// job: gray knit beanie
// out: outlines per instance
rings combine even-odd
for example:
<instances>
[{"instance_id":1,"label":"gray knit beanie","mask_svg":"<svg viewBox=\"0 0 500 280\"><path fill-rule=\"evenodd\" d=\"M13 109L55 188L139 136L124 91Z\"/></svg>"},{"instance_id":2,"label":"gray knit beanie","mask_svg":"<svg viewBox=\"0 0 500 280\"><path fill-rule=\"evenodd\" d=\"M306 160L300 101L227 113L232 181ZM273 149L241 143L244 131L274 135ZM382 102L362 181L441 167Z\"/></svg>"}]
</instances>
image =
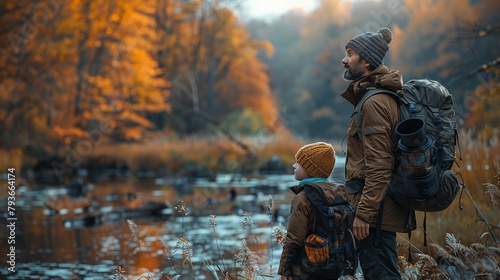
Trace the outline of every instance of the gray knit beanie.
<instances>
[{"instance_id":1,"label":"gray knit beanie","mask_svg":"<svg viewBox=\"0 0 500 280\"><path fill-rule=\"evenodd\" d=\"M355 51L363 58L372 66L376 68L382 64L387 51L389 50L389 45L393 39L392 32L388 28L384 27L377 32L368 32L357 36L350 40L346 45L346 49L349 47Z\"/></svg>"}]
</instances>

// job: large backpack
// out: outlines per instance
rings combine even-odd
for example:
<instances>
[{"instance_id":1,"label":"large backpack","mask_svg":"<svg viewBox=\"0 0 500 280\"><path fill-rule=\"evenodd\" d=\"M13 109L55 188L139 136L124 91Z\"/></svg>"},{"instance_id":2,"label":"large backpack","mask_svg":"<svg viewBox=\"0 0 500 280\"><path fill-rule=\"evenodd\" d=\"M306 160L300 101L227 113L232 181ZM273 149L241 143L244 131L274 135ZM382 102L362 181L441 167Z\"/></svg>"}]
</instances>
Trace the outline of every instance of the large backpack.
<instances>
[{"instance_id":1,"label":"large backpack","mask_svg":"<svg viewBox=\"0 0 500 280\"><path fill-rule=\"evenodd\" d=\"M356 108L354 115L359 137L362 137L361 130L361 122L362 106L366 100L374 95L382 93L391 95L398 100L400 112L400 121L396 129L399 139L397 145L396 165L388 191L388 195L397 203L409 209L427 212L433 212L445 210L452 203L460 189L458 178L451 168L455 159L455 147L457 143L457 125L453 108L454 99L447 89L437 81L425 79L411 80L404 84L403 89L397 93L386 89L369 88Z\"/></svg>"},{"instance_id":2,"label":"large backpack","mask_svg":"<svg viewBox=\"0 0 500 280\"><path fill-rule=\"evenodd\" d=\"M355 241L352 231L354 216L354 209L349 202L347 192L344 185L335 183L326 182L324 183L307 183L304 189L304 191L314 209L314 218L309 220L309 233L304 242L305 246L305 250L302 259L302 268L312 277L314 276L323 279L337 279L344 275L353 275L358 264L358 260ZM321 186L334 189L336 194L333 204L328 204Z\"/></svg>"}]
</instances>

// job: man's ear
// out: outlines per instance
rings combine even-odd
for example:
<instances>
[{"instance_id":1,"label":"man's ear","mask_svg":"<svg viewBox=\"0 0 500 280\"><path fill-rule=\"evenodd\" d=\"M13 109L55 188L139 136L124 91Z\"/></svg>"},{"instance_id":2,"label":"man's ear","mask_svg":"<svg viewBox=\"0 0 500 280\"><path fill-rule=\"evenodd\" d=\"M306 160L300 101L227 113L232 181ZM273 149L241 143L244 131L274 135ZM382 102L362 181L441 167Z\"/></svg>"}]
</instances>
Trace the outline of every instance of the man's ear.
<instances>
[{"instance_id":1,"label":"man's ear","mask_svg":"<svg viewBox=\"0 0 500 280\"><path fill-rule=\"evenodd\" d=\"M364 61L364 65L367 70L368 70L372 67L371 66L365 59Z\"/></svg>"}]
</instances>

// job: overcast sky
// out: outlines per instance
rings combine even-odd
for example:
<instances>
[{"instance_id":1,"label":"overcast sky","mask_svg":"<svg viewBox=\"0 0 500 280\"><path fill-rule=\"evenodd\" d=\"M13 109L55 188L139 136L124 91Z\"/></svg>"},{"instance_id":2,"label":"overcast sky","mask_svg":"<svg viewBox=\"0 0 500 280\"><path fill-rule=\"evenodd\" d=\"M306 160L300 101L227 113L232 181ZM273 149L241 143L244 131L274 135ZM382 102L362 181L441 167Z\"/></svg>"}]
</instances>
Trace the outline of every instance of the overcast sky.
<instances>
[{"instance_id":1,"label":"overcast sky","mask_svg":"<svg viewBox=\"0 0 500 280\"><path fill-rule=\"evenodd\" d=\"M318 6L318 0L248 0L243 2L242 7L243 19L250 18L272 19L276 18L283 14L292 9L301 9L308 13Z\"/></svg>"}]
</instances>

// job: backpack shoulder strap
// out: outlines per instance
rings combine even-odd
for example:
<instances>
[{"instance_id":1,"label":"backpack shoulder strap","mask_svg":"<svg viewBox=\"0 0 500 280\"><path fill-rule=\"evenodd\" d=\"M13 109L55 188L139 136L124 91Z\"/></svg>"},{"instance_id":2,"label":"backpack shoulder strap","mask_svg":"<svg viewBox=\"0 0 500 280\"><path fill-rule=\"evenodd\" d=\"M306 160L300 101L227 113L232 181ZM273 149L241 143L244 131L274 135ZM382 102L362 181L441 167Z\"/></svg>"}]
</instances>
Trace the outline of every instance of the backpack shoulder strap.
<instances>
[{"instance_id":1,"label":"backpack shoulder strap","mask_svg":"<svg viewBox=\"0 0 500 280\"><path fill-rule=\"evenodd\" d=\"M313 183L306 183L309 187L304 189L304 191L315 211L314 212L316 216L316 222L322 224L321 220L322 221L328 220L328 225L320 225L316 224L313 228L314 232L324 236L329 236L333 229L334 225L334 211L333 206L328 205L326 199L325 195L322 188L318 185ZM324 226L328 226L328 229L324 228Z\"/></svg>"},{"instance_id":2,"label":"backpack shoulder strap","mask_svg":"<svg viewBox=\"0 0 500 280\"><path fill-rule=\"evenodd\" d=\"M397 93L393 91L386 89L382 88L368 87L366 92L363 96L360 101L357 105L355 110L352 115L355 119L355 123L357 130L358 137L362 139L362 133L361 129L362 119L362 107L366 100L375 95L381 93L388 94L392 96L398 101L399 97Z\"/></svg>"},{"instance_id":3,"label":"backpack shoulder strap","mask_svg":"<svg viewBox=\"0 0 500 280\"><path fill-rule=\"evenodd\" d=\"M320 207L324 205L326 205L326 200L325 195L322 188L316 184L314 183L307 183L307 187L304 188L304 192L314 208L321 211Z\"/></svg>"}]
</instances>

